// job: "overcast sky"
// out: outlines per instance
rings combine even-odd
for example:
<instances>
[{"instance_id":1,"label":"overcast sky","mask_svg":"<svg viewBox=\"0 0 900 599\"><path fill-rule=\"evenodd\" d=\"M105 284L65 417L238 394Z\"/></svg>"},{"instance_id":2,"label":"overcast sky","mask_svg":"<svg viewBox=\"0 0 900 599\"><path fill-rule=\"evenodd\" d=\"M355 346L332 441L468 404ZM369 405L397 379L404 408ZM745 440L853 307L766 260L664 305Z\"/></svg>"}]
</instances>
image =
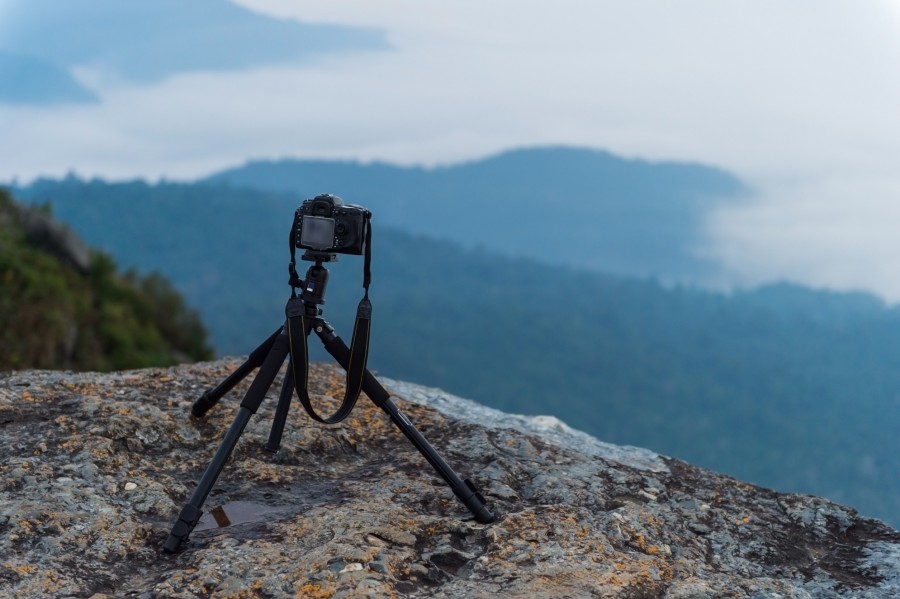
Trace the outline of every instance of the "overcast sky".
<instances>
[{"instance_id":1,"label":"overcast sky","mask_svg":"<svg viewBox=\"0 0 900 599\"><path fill-rule=\"evenodd\" d=\"M514 147L559 143L605 149L625 156L702 162L728 169L755 187L758 196L742 206L722 209L709 220L714 244L705 249L729 268L734 282L745 285L782 278L839 289L864 288L900 302L900 0L746 0L513 1L433 0L241 0L236 4L274 16L311 22L363 26L384 30L392 49L330 55L317 60L232 71L182 73L153 83L129 81L85 64L74 73L102 99L98 104L32 107L0 105L0 181L74 172L86 176L188 179L253 158L304 157L347 158L431 165L471 160ZM5 1L0 0L0 37Z\"/></svg>"}]
</instances>

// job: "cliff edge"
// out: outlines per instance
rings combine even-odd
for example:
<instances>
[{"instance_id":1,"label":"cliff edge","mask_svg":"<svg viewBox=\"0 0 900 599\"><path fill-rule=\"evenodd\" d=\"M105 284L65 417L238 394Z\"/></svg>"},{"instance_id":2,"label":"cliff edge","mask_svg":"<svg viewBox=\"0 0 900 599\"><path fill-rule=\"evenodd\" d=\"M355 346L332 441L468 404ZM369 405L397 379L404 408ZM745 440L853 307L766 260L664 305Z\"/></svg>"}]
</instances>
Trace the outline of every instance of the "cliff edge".
<instances>
[{"instance_id":1,"label":"cliff edge","mask_svg":"<svg viewBox=\"0 0 900 599\"><path fill-rule=\"evenodd\" d=\"M174 520L226 432L248 380L226 397L201 421L190 416L191 402L239 366L236 358L216 362L105 374L38 371L0 373L0 596L31 597L460 597L539 597L693 598L834 597L879 598L900 596L900 532L823 498L773 492L642 449L606 445L550 419L516 417L488 410L432 389L385 380L408 417L460 475L474 479L498 517L492 524L478 524L384 414L363 397L352 415L340 425L318 426L294 401L279 453L263 452L277 401L278 383L248 426L205 505L205 515L181 551L171 556L161 549ZM342 394L343 372L333 366L313 365L309 389L326 413Z\"/></svg>"}]
</instances>

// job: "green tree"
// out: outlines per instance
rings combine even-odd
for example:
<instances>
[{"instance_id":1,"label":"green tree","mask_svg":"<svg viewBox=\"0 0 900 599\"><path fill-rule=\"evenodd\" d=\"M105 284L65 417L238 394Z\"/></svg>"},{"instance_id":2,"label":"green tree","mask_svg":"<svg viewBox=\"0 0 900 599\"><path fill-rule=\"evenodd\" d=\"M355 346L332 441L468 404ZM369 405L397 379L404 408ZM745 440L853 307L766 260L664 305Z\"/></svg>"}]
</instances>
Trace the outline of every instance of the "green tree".
<instances>
[{"instance_id":1,"label":"green tree","mask_svg":"<svg viewBox=\"0 0 900 599\"><path fill-rule=\"evenodd\" d=\"M93 252L89 272L83 273L68 265L51 251L30 240L23 224L22 210L5 190L0 189L0 345L0 370L32 368L62 368L82 370L104 370L169 365L179 362L213 358L206 331L196 311L189 309L164 277L158 273L142 276L132 271L120 276L112 258L101 252Z\"/></svg>"}]
</instances>

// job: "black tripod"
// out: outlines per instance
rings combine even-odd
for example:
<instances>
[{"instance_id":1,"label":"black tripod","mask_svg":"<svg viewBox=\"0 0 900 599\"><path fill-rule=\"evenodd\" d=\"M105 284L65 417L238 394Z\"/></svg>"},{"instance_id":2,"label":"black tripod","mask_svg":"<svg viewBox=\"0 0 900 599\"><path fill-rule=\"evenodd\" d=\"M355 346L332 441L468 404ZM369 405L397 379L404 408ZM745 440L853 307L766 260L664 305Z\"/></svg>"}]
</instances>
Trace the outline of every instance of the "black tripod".
<instances>
[{"instance_id":1,"label":"black tripod","mask_svg":"<svg viewBox=\"0 0 900 599\"><path fill-rule=\"evenodd\" d=\"M202 515L202 507L251 416L255 414L286 358L295 368L296 339L289 335L289 323L295 322L298 308L303 310L303 353L296 357L306 361L305 339L313 330L322 341L326 350L349 374L351 370L351 350L322 317L318 305L322 303L329 273L322 263L336 259L333 254L309 251L302 258L316 263L306 273L301 297L289 299L287 311L288 321L248 355L248 359L216 387L205 392L192 406L193 416L202 417L228 392L255 369L260 368L243 399L235 418L189 500L180 513L163 548L168 553L175 552L183 541L187 539ZM489 523L495 518L471 480L460 478L390 399L390 395L366 368L362 374L361 387L368 397L383 410L450 487L459 500L469 509L479 523ZM271 431L265 449L273 453L278 451L295 384L294 368L289 367L282 386ZM335 416L327 420L315 417L322 422L337 422L348 415L355 401L345 401ZM303 405L313 415L307 402ZM292 281L297 274L292 270Z\"/></svg>"}]
</instances>

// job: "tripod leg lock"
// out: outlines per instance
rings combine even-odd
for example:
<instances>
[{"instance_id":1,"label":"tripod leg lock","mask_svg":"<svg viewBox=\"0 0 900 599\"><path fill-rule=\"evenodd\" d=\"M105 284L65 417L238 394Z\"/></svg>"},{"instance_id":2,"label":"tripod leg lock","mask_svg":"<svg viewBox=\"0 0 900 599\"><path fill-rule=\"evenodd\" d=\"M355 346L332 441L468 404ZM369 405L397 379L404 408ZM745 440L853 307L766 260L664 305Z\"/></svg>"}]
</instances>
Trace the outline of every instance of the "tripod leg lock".
<instances>
[{"instance_id":1,"label":"tripod leg lock","mask_svg":"<svg viewBox=\"0 0 900 599\"><path fill-rule=\"evenodd\" d=\"M182 509L176 522L173 526L172 530L163 548L166 553L173 553L177 550L181 543L187 540L191 532L198 523L203 512L198 508L189 504Z\"/></svg>"},{"instance_id":2,"label":"tripod leg lock","mask_svg":"<svg viewBox=\"0 0 900 599\"><path fill-rule=\"evenodd\" d=\"M457 498L469 509L479 523L489 523L493 521L495 517L493 513L486 507L484 498L469 479L464 479L464 486L457 486L452 489Z\"/></svg>"}]
</instances>

